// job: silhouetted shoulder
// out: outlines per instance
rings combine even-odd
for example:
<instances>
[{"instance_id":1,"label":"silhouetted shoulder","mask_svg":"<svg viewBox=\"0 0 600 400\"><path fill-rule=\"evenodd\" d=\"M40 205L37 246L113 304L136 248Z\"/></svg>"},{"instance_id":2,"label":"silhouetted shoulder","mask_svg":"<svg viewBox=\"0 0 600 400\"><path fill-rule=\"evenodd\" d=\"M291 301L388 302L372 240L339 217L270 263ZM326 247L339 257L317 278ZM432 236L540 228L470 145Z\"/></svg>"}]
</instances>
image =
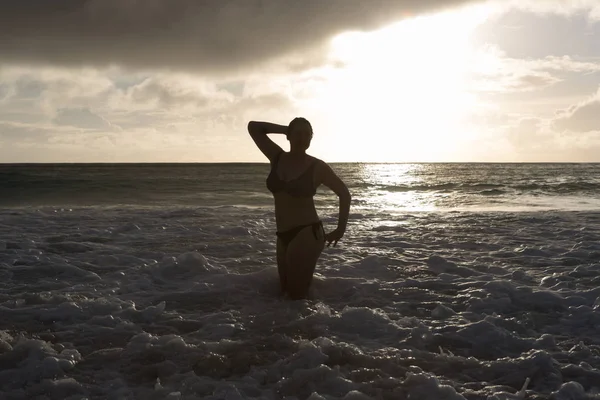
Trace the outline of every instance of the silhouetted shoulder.
<instances>
[{"instance_id":1,"label":"silhouetted shoulder","mask_svg":"<svg viewBox=\"0 0 600 400\"><path fill-rule=\"evenodd\" d=\"M331 172L333 172L328 164L324 161L318 158L314 157L312 157L312 162L314 166L316 178L319 184L323 183L323 177Z\"/></svg>"},{"instance_id":2,"label":"silhouetted shoulder","mask_svg":"<svg viewBox=\"0 0 600 400\"><path fill-rule=\"evenodd\" d=\"M346 186L330 166L329 164L322 160L315 158L316 162L316 176L317 184L319 185L323 184L337 194L338 196L344 194L348 194L348 190Z\"/></svg>"}]
</instances>

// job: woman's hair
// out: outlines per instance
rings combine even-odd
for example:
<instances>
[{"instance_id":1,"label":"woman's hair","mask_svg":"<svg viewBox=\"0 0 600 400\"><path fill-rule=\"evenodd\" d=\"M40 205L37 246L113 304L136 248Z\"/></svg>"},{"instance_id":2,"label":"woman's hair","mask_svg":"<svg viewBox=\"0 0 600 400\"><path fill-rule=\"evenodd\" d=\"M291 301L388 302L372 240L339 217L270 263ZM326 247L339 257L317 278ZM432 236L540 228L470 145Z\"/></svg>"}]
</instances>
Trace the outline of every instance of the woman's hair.
<instances>
[{"instance_id":1,"label":"woman's hair","mask_svg":"<svg viewBox=\"0 0 600 400\"><path fill-rule=\"evenodd\" d=\"M295 117L288 125L288 133L294 125L303 123L307 125L309 128L312 138L313 132L312 126L310 123L306 118L300 117ZM285 135L289 140L289 133Z\"/></svg>"}]
</instances>

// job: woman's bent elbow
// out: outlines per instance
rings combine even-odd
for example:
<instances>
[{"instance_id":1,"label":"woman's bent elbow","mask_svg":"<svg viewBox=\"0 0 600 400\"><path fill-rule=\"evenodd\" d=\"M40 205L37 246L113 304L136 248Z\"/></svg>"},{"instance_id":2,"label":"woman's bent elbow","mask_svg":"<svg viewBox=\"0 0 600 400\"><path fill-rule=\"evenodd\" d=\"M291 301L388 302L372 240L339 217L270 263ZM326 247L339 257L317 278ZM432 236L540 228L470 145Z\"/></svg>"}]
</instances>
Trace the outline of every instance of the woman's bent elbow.
<instances>
[{"instance_id":1,"label":"woman's bent elbow","mask_svg":"<svg viewBox=\"0 0 600 400\"><path fill-rule=\"evenodd\" d=\"M350 203L351 201L351 195L350 193L347 189L339 195L340 200Z\"/></svg>"}]
</instances>

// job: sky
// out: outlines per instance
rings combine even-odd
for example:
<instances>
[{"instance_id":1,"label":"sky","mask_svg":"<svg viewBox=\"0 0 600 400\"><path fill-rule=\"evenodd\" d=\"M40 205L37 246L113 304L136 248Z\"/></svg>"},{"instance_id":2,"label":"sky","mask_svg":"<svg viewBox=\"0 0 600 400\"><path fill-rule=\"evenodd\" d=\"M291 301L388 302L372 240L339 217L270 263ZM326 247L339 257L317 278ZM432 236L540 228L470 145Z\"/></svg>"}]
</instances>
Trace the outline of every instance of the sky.
<instances>
[{"instance_id":1,"label":"sky","mask_svg":"<svg viewBox=\"0 0 600 400\"><path fill-rule=\"evenodd\" d=\"M329 162L600 162L600 3L596 0L420 0L327 0L203 0L22 0L0 2L0 163L71 162L266 162L246 131L247 121L256 120L286 124L299 115L311 120L315 135L308 153ZM283 135L270 135L286 150L290 146Z\"/></svg>"}]
</instances>

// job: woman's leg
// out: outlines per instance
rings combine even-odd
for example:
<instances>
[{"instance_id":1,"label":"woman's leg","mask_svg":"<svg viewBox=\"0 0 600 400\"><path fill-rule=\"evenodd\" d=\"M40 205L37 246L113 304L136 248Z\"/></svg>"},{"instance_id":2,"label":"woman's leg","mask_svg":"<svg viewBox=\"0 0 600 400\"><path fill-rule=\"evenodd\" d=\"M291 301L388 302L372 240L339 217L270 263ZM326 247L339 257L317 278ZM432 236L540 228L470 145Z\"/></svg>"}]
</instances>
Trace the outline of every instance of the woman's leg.
<instances>
[{"instance_id":1,"label":"woman's leg","mask_svg":"<svg viewBox=\"0 0 600 400\"><path fill-rule=\"evenodd\" d=\"M280 238L277 238L276 247L276 252L277 266L280 283L281 293L282 297L287 290L287 283L286 274L287 268L286 253L287 247Z\"/></svg>"},{"instance_id":2,"label":"woman's leg","mask_svg":"<svg viewBox=\"0 0 600 400\"><path fill-rule=\"evenodd\" d=\"M306 298L308 293L317 261L324 247L325 242L322 228L314 231L312 226L308 226L301 230L288 245L285 254L285 268L286 288L290 298L294 300Z\"/></svg>"}]
</instances>

